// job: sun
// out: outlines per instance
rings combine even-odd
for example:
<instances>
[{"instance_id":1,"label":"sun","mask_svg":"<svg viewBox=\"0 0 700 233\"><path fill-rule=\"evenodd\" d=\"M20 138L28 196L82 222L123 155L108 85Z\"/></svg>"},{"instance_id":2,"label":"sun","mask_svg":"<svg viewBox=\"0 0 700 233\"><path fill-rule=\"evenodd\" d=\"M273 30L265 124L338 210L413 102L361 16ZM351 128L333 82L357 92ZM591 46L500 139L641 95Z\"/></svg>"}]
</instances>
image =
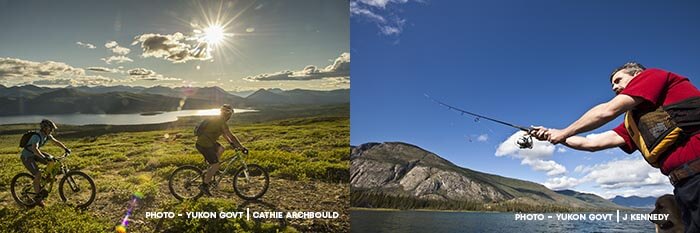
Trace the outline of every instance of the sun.
<instances>
[{"instance_id":1,"label":"sun","mask_svg":"<svg viewBox=\"0 0 700 233\"><path fill-rule=\"evenodd\" d=\"M216 45L224 40L226 35L222 26L218 25L212 25L205 28L203 30L203 35L202 39L209 44L214 45Z\"/></svg>"}]
</instances>

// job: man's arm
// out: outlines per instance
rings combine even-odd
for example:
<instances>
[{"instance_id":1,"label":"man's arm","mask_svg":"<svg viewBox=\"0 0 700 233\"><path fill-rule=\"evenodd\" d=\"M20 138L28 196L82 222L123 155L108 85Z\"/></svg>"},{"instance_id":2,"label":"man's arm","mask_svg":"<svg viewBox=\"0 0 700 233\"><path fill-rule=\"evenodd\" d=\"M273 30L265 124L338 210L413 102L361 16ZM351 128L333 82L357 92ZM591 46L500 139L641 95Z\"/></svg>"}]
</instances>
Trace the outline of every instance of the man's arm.
<instances>
[{"instance_id":1,"label":"man's arm","mask_svg":"<svg viewBox=\"0 0 700 233\"><path fill-rule=\"evenodd\" d=\"M65 150L67 152L71 151L65 146L66 145L54 138L53 135L50 135L49 138L52 142L58 146L59 146Z\"/></svg>"},{"instance_id":2,"label":"man's arm","mask_svg":"<svg viewBox=\"0 0 700 233\"><path fill-rule=\"evenodd\" d=\"M238 139L230 130L228 126L229 125L224 124L222 127L223 132L224 136L228 142L238 148L244 148Z\"/></svg>"},{"instance_id":3,"label":"man's arm","mask_svg":"<svg viewBox=\"0 0 700 233\"><path fill-rule=\"evenodd\" d=\"M572 149L594 152L602 150L621 146L625 144L624 139L615 132L610 130L603 133L590 138L579 136L573 136L569 137L563 142L560 143Z\"/></svg>"},{"instance_id":4,"label":"man's arm","mask_svg":"<svg viewBox=\"0 0 700 233\"><path fill-rule=\"evenodd\" d=\"M554 144L561 143L567 138L573 135L575 135L595 129L614 119L621 114L632 109L643 101L643 99L639 97L635 97L624 94L619 94L608 102L596 106L592 108L583 115L576 121L563 130L557 130L553 129L549 131L549 141Z\"/></svg>"},{"instance_id":5,"label":"man's arm","mask_svg":"<svg viewBox=\"0 0 700 233\"><path fill-rule=\"evenodd\" d=\"M30 146L29 145L29 149L33 154L34 152L34 155L42 158L46 158L43 153L39 150L38 143L35 143Z\"/></svg>"}]
</instances>

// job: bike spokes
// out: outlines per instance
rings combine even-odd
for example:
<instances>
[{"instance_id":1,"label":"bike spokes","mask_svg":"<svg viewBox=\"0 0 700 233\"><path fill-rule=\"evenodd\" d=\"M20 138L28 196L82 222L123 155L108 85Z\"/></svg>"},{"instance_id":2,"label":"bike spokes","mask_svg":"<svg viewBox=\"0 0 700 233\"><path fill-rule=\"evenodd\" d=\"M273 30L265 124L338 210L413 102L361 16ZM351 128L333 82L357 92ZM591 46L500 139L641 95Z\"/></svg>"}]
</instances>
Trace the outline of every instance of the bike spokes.
<instances>
[{"instance_id":1,"label":"bike spokes","mask_svg":"<svg viewBox=\"0 0 700 233\"><path fill-rule=\"evenodd\" d=\"M193 167L189 167L185 166L187 167L182 167L173 172L169 180L169 187L171 191L175 197L181 200L186 199L193 199L201 196L201 191L199 187L202 183L202 172L198 169Z\"/></svg>"},{"instance_id":2,"label":"bike spokes","mask_svg":"<svg viewBox=\"0 0 700 233\"><path fill-rule=\"evenodd\" d=\"M94 183L90 177L83 173L77 172L72 172L67 174L62 180L59 186L59 191L62 199L68 203L76 206L82 208L86 207L94 200L96 191Z\"/></svg>"},{"instance_id":3,"label":"bike spokes","mask_svg":"<svg viewBox=\"0 0 700 233\"><path fill-rule=\"evenodd\" d=\"M238 195L242 198L249 200L256 199L260 197L267 191L269 184L269 176L265 170L261 167L257 165L251 164L241 168L234 177L234 189Z\"/></svg>"}]
</instances>

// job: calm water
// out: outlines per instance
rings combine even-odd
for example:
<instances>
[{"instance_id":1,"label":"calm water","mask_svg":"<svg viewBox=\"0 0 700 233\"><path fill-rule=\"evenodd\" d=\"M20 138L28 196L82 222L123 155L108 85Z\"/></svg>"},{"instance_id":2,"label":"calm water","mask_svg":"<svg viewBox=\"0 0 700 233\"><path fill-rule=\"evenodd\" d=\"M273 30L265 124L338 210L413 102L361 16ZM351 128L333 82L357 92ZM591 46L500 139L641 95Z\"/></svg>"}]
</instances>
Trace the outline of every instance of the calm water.
<instances>
[{"instance_id":1,"label":"calm water","mask_svg":"<svg viewBox=\"0 0 700 233\"><path fill-rule=\"evenodd\" d=\"M351 232L359 233L370 232L424 232L431 233L456 232L558 232L655 232L654 224L646 220L636 221L616 221L616 212L603 212L606 214L610 213L614 214L612 221L593 221L589 220L569 221L557 221L556 218L539 221L515 221L515 213L443 212L411 211L384 211L352 210L350 214L351 220Z\"/></svg>"},{"instance_id":2,"label":"calm water","mask_svg":"<svg viewBox=\"0 0 700 233\"><path fill-rule=\"evenodd\" d=\"M47 115L4 116L0 118L0 125L5 124L32 123L37 123L44 119L49 119L59 124L78 125L99 124L122 125L129 125L152 124L176 121L178 117L187 116L201 116L216 115L220 114L220 110L217 108L215 109L193 110L186 110L167 112L155 115L127 114L69 114ZM253 112L258 110L239 109L235 109L235 113Z\"/></svg>"}]
</instances>

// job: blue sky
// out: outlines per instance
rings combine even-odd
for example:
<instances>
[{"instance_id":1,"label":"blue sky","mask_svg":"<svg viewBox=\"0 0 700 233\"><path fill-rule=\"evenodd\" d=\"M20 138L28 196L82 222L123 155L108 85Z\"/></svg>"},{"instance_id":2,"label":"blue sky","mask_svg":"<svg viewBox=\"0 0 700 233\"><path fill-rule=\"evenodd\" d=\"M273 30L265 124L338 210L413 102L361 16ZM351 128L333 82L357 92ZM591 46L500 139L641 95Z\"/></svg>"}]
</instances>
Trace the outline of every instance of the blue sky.
<instances>
[{"instance_id":1,"label":"blue sky","mask_svg":"<svg viewBox=\"0 0 700 233\"><path fill-rule=\"evenodd\" d=\"M552 187L592 192L608 197L616 195L655 195L672 191L671 187L659 172L640 162L640 154L627 155L618 148L595 153L579 152L546 144L538 144L536 150L528 152L509 150L510 142L505 142L516 130L482 120L477 122L435 104L424 97L424 93L454 106L520 125L541 125L554 128L564 128L591 107L614 97L608 78L612 69L632 59L647 66L666 69L690 78L695 85L700 84L700 42L700 4L696 1L487 1L400 1L359 0L351 2L351 53L354 58L351 97L351 144L356 145L367 142L404 141L436 153L461 166L473 169L542 183ZM612 128L621 122L620 118L592 133L599 133Z\"/></svg>"},{"instance_id":2,"label":"blue sky","mask_svg":"<svg viewBox=\"0 0 700 233\"><path fill-rule=\"evenodd\" d=\"M332 89L349 87L349 22L348 1L301 0L297 1L253 0L219 1L185 1L181 0L133 1L22 1L0 1L0 83L6 86L30 84L50 86L81 85L117 85L220 86L229 90L241 90L263 88L279 88ZM50 72L32 72L37 70Z\"/></svg>"}]
</instances>

